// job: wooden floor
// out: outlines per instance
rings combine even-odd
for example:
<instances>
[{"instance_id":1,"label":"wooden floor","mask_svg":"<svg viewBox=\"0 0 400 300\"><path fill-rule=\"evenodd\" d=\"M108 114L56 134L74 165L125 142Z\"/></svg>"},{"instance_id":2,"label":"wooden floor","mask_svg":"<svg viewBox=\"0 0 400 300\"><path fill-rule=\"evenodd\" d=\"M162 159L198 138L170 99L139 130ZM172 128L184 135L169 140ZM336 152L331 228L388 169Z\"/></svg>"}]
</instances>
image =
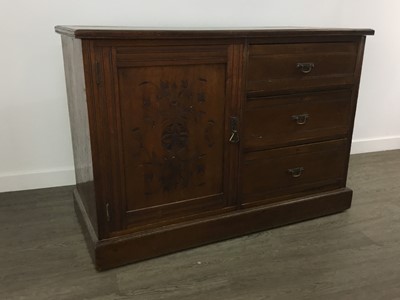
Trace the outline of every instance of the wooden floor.
<instances>
[{"instance_id":1,"label":"wooden floor","mask_svg":"<svg viewBox=\"0 0 400 300\"><path fill-rule=\"evenodd\" d=\"M96 272L89 257L81 232L74 214L72 202L72 187L66 187L0 194L0 299L133 299L138 300L167 299L174 300L185 299L198 300L227 299L231 300L296 299L363 299L400 299L400 150L352 156L348 186L354 189L353 208L343 213L276 229L182 252L100 273Z\"/></svg>"}]
</instances>

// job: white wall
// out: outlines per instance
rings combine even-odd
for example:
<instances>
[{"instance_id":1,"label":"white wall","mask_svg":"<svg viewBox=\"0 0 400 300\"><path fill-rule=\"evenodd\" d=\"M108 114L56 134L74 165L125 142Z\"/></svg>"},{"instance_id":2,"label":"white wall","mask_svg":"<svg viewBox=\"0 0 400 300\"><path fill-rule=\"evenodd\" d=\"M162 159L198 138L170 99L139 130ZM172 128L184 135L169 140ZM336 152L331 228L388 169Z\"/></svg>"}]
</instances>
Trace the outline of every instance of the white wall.
<instances>
[{"instance_id":1,"label":"white wall","mask_svg":"<svg viewBox=\"0 0 400 300\"><path fill-rule=\"evenodd\" d=\"M332 0L282 0L278 1L254 0L211 0L185 1L181 0L113 1L104 0L68 1L46 0L16 0L10 1L0 0L0 34L1 38L0 57L0 191L7 191L73 184L74 180L72 151L62 59L60 37L52 30L56 24L159 26L263 26L294 25L336 27L351 26L376 28L377 35L368 39L355 133L356 144L352 148L359 152L400 147L400 119L396 115L400 105L397 101L398 68L394 65L400 61L397 55L400 42L389 38L396 33L396 11L400 6L395 0L380 1L378 7L373 0L358 1Z\"/></svg>"},{"instance_id":2,"label":"white wall","mask_svg":"<svg viewBox=\"0 0 400 300\"><path fill-rule=\"evenodd\" d=\"M357 112L355 124L352 152L357 153L396 149L400 149L400 49L400 41L398 37L400 26L399 14L400 10L400 1L392 0L375 1L371 0L353 0L345 2L342 12L340 25L350 27L370 27L376 30L376 35L367 39Z\"/></svg>"}]
</instances>

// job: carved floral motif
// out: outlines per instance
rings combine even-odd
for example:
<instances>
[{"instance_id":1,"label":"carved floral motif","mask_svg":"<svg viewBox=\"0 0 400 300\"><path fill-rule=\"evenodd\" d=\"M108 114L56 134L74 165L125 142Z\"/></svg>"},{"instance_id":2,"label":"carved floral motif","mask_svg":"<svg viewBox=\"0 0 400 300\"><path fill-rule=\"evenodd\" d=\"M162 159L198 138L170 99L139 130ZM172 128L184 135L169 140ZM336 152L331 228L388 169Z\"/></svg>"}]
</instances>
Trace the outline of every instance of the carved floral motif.
<instances>
[{"instance_id":1,"label":"carved floral motif","mask_svg":"<svg viewBox=\"0 0 400 300\"><path fill-rule=\"evenodd\" d=\"M146 190L150 191L154 189L155 180L158 181L164 191L167 192L182 187L187 187L194 175L198 179L204 176L205 170L204 160L205 155L198 152L194 149L187 151L187 147L190 139L203 139L207 146L211 148L214 144L213 129L215 121L209 119L205 128L203 136L191 136L188 127L188 121L198 123L206 114L201 108L201 104L208 101L204 89L207 80L203 78L199 78L197 83L190 84L188 80L182 80L178 82L172 82L165 80L161 80L158 84L148 81L144 81L138 86L155 89L154 96L150 98L149 93L142 93L145 95L142 99L144 113L146 122L150 124L154 129L156 121L161 122L163 128L161 132L160 141L161 145L165 152L161 157L152 152L147 154L149 160L145 164L145 180ZM149 152L143 146L141 135L135 130L136 135L141 140L136 142L141 146L144 151ZM152 170L160 170L156 179ZM200 186L206 184L201 180L196 184Z\"/></svg>"},{"instance_id":2,"label":"carved floral motif","mask_svg":"<svg viewBox=\"0 0 400 300\"><path fill-rule=\"evenodd\" d=\"M161 144L162 142L163 147L169 151L176 151L186 147L184 146L186 146L188 139L188 134L187 129L185 125L181 123L172 123L164 128L161 139Z\"/></svg>"}]
</instances>

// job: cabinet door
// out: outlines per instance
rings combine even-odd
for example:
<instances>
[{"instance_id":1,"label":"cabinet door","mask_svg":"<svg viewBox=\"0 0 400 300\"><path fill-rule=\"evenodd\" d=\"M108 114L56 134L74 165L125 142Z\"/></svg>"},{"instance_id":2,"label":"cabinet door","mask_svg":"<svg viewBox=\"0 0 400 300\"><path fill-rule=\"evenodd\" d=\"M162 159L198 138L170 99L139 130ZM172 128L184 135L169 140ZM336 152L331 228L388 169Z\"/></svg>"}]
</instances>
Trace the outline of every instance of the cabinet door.
<instances>
[{"instance_id":1,"label":"cabinet door","mask_svg":"<svg viewBox=\"0 0 400 300\"><path fill-rule=\"evenodd\" d=\"M124 194L122 203L123 227L139 227L188 219L218 211L232 205L226 193L229 183L229 153L231 146L228 142L229 136L229 117L232 111L227 100L231 86L227 80L229 71L228 46L138 47L119 47L113 50L114 60L114 78L117 82L116 102L119 107L120 119L123 184Z\"/></svg>"}]
</instances>

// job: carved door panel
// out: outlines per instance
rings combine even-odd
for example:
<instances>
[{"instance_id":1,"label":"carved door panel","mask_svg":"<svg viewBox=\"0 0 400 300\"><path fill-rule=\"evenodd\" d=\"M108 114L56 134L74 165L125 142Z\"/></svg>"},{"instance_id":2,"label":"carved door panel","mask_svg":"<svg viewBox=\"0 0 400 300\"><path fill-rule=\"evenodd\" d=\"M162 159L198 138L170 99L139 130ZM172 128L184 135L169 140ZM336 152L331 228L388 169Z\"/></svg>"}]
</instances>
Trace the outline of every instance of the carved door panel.
<instances>
[{"instance_id":1,"label":"carved door panel","mask_svg":"<svg viewBox=\"0 0 400 300\"><path fill-rule=\"evenodd\" d=\"M227 82L228 65L227 60L228 46L204 47L193 54L194 49L178 48L165 48L160 59L160 52L151 54L151 50L119 49L116 55L117 64L118 94L121 118L123 165L125 197L125 205L124 210L126 227L138 226L151 223L163 223L180 218L186 219L201 214L222 209L231 205L226 195L229 169L224 165L229 149L227 125L229 110L226 106L226 94L229 89Z\"/></svg>"}]
</instances>

